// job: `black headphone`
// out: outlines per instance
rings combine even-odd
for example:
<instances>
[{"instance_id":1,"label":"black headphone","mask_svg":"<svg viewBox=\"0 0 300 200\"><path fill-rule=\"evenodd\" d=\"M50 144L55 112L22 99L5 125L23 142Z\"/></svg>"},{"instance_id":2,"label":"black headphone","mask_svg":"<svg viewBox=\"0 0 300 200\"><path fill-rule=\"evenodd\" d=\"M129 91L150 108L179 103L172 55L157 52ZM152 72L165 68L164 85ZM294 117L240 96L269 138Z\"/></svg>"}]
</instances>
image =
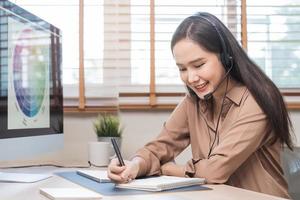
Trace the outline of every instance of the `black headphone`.
<instances>
[{"instance_id":1,"label":"black headphone","mask_svg":"<svg viewBox=\"0 0 300 200\"><path fill-rule=\"evenodd\" d=\"M217 35L218 35L222 50L221 49L220 55L220 59L227 72L231 70L233 65L233 60L232 56L228 53L225 43L224 39L221 34L221 32L218 27L217 27L215 23L213 23L210 19L205 16L206 13L204 12L199 12L193 16L198 17L205 20L206 21L216 30Z\"/></svg>"},{"instance_id":2,"label":"black headphone","mask_svg":"<svg viewBox=\"0 0 300 200\"><path fill-rule=\"evenodd\" d=\"M219 29L214 23L205 16L205 13L200 13L200 12L193 16L203 19L209 23L216 31L220 41L222 50L221 49L220 55L220 59L226 71L225 75L223 78L213 91L204 96L204 100L205 98L207 100L211 98L213 94L224 80L225 80L228 75L233 67L233 60L229 53L228 52L225 43L224 38L223 38ZM209 149L208 155L208 159L209 158L211 154L215 143L218 136L218 139L217 144L219 140L218 130L220 117L223 109L226 92L225 93L223 97L221 109L220 113L218 117L216 128L215 135L213 142ZM227 92L228 82L228 78L227 80L226 86L226 90Z\"/></svg>"}]
</instances>

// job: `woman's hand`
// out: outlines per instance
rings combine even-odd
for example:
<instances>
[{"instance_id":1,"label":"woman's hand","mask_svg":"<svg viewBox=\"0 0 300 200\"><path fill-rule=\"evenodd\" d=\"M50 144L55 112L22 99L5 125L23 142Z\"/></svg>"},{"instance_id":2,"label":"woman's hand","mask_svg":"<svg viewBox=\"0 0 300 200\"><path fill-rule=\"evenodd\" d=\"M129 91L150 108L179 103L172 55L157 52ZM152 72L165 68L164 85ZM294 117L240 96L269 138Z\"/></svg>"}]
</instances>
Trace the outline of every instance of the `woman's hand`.
<instances>
[{"instance_id":1,"label":"woman's hand","mask_svg":"<svg viewBox=\"0 0 300 200\"><path fill-rule=\"evenodd\" d=\"M164 175L173 176L184 177L184 171L185 173L184 166L177 165L175 162L168 162L166 163L161 166L161 171L163 176Z\"/></svg>"},{"instance_id":2,"label":"woman's hand","mask_svg":"<svg viewBox=\"0 0 300 200\"><path fill-rule=\"evenodd\" d=\"M110 178L113 182L120 183L124 183L136 178L138 174L139 170L139 164L138 162L134 160L132 161L124 160L125 164L125 166L119 166L119 163L117 159L115 158L116 159L112 159L108 167L108 178Z\"/></svg>"}]
</instances>

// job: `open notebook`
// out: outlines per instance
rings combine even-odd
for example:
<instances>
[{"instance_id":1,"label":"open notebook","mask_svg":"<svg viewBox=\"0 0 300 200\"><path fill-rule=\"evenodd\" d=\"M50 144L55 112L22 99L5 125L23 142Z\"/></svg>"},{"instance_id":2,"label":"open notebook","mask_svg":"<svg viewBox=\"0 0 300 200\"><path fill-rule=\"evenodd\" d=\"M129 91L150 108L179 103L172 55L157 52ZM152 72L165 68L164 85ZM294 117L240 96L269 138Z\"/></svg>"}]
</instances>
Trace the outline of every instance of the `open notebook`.
<instances>
[{"instance_id":1,"label":"open notebook","mask_svg":"<svg viewBox=\"0 0 300 200\"><path fill-rule=\"evenodd\" d=\"M107 171L101 170L78 170L75 172L80 175L93 180L101 183L111 182L109 178L107 176Z\"/></svg>"},{"instance_id":2,"label":"open notebook","mask_svg":"<svg viewBox=\"0 0 300 200\"><path fill-rule=\"evenodd\" d=\"M155 176L157 177L153 177L138 179L132 180L131 182L122 184L116 184L116 187L121 188L150 191L160 191L174 189L179 188L196 185L202 184L206 183L204 178L189 178L170 176Z\"/></svg>"}]
</instances>

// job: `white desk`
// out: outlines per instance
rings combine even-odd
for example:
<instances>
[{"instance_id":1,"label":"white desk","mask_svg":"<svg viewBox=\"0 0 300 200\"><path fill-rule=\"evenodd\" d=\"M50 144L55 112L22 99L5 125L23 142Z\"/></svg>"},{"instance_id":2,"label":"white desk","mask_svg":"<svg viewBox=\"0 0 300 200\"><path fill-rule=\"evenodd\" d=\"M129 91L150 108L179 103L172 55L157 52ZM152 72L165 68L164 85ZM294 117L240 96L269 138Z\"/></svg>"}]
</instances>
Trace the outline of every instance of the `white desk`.
<instances>
[{"instance_id":1,"label":"white desk","mask_svg":"<svg viewBox=\"0 0 300 200\"><path fill-rule=\"evenodd\" d=\"M146 200L197 200L201 199L210 200L255 200L276 200L283 199L276 197L267 195L246 190L225 185L206 185L214 190L197 191L183 192L170 192L156 193L144 195L137 195L115 196L103 196L103 200L141 200L139 199ZM48 179L34 183L0 183L0 199L7 200L49 200L40 194L39 193L39 188L44 187L82 187L78 185L55 175ZM77 170L75 169L68 168L44 167L33 167L29 168L7 169L4 170L2 168L0 171L14 172L33 173L50 173L62 171L66 171Z\"/></svg>"}]
</instances>

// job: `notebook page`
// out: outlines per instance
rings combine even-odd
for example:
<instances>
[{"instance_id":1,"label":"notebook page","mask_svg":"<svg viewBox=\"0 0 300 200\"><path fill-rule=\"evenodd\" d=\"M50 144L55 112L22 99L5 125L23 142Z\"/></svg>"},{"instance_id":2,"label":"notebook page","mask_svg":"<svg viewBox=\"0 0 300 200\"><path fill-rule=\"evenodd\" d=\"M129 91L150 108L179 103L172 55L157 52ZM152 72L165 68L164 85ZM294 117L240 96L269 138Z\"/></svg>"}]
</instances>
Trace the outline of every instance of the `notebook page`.
<instances>
[{"instance_id":1,"label":"notebook page","mask_svg":"<svg viewBox=\"0 0 300 200\"><path fill-rule=\"evenodd\" d=\"M152 191L160 191L164 190L177 188L194 185L201 184L205 182L205 178L186 178L182 177L166 176L159 176L157 177L153 177L140 179L136 179L128 183L122 184L117 184L116 187L123 188L134 189Z\"/></svg>"}]
</instances>

